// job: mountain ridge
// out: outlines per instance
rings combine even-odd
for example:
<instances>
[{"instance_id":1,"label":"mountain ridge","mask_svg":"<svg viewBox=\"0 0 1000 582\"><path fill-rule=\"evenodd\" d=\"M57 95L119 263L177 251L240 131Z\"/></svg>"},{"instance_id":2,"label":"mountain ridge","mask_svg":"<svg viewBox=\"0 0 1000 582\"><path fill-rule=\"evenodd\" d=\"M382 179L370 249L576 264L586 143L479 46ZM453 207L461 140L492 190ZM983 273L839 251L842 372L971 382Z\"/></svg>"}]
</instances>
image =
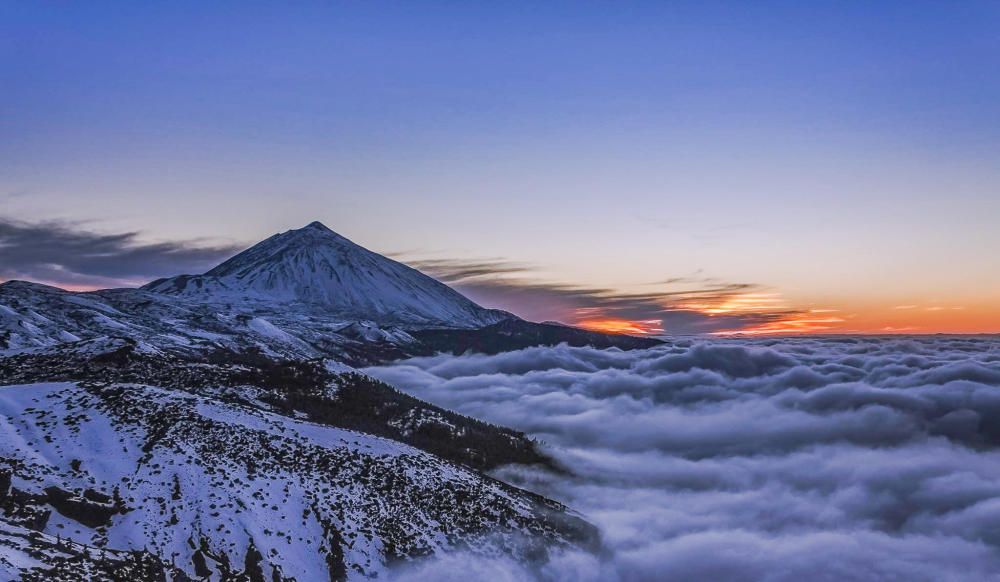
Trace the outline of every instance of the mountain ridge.
<instances>
[{"instance_id":1,"label":"mountain ridge","mask_svg":"<svg viewBox=\"0 0 1000 582\"><path fill-rule=\"evenodd\" d=\"M631 349L661 344L653 338L603 334L570 327L528 322L506 312L481 307L448 286L412 268L361 247L315 221L304 227L273 235L201 275L183 275L157 280L137 289L110 289L76 292L32 282L12 281L0 283L0 351L44 348L77 341L119 337L134 340L147 347L176 354L188 354L222 349L237 352L259 350L271 356L286 358L328 358L351 365L367 365L440 351L454 353L485 350L491 352L562 343Z\"/></svg>"}]
</instances>

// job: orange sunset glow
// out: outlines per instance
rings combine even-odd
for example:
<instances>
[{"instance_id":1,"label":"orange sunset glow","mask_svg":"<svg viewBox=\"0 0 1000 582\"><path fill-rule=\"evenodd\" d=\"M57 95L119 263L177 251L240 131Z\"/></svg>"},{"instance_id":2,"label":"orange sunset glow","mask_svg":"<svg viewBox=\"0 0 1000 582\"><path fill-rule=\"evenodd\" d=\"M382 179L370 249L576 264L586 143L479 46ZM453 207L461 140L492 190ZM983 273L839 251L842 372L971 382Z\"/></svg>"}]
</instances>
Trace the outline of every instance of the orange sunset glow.
<instances>
[{"instance_id":1,"label":"orange sunset glow","mask_svg":"<svg viewBox=\"0 0 1000 582\"><path fill-rule=\"evenodd\" d=\"M615 334L646 335L663 332L660 320L631 321L623 319L587 319L581 321L575 322L575 325L591 331Z\"/></svg>"},{"instance_id":2,"label":"orange sunset glow","mask_svg":"<svg viewBox=\"0 0 1000 582\"><path fill-rule=\"evenodd\" d=\"M911 303L895 304L859 301L838 303L836 307L800 308L777 292L749 292L708 299L700 298L684 299L663 305L664 312L682 311L702 315L708 323L718 322L720 328L707 333L714 335L744 335L749 336L819 334L933 334L996 333L996 322L1000 320L1000 302L983 299L960 305L947 302ZM589 330L617 334L648 335L677 333L670 325L654 319L634 320L614 317L599 310L580 310L581 319L572 323Z\"/></svg>"},{"instance_id":3,"label":"orange sunset glow","mask_svg":"<svg viewBox=\"0 0 1000 582\"><path fill-rule=\"evenodd\" d=\"M710 315L731 314L738 314L768 312L788 308L786 303L778 293L743 293L727 296L715 301L703 301L697 299L682 301L675 308L697 311Z\"/></svg>"}]
</instances>

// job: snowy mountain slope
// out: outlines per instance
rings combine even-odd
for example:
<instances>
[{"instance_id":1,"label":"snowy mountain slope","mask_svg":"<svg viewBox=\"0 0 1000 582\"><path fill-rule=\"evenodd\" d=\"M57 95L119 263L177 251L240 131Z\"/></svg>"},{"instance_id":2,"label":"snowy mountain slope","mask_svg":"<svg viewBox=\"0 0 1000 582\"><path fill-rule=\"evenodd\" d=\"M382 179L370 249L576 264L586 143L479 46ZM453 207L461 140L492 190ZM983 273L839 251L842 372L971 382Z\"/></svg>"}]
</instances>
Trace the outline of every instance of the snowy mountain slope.
<instances>
[{"instance_id":1,"label":"snowy mountain slope","mask_svg":"<svg viewBox=\"0 0 1000 582\"><path fill-rule=\"evenodd\" d=\"M138 384L43 383L0 387L0 466L13 472L13 486L52 508L41 532L93 548L145 550L194 576L206 568L218 575L258 554L262 571L300 580L368 579L384 573L393 563L457 547L470 548L485 555L510 555L523 559L552 547L587 543L590 528L556 504L482 476L475 471L394 441L308 422L233 401Z\"/></svg>"},{"instance_id":2,"label":"snowy mountain slope","mask_svg":"<svg viewBox=\"0 0 1000 582\"><path fill-rule=\"evenodd\" d=\"M444 284L416 270L359 246L316 221L305 227L272 236L201 275L185 275L155 281L142 288L148 291L210 302L239 302L294 303L308 305L347 320L370 320L377 323L415 326L471 328L492 324L514 316L505 312L482 308Z\"/></svg>"},{"instance_id":3,"label":"snowy mountain slope","mask_svg":"<svg viewBox=\"0 0 1000 582\"><path fill-rule=\"evenodd\" d=\"M182 580L182 571L172 569L158 558L149 553L140 551L124 552L96 548L73 542L58 535L52 536L10 521L0 511L0 581L17 580L24 582L85 582L111 580L115 582L135 582L147 580L165 580L165 572L171 572L173 580ZM26 493L16 489L0 490L0 503L14 510L34 506L31 499L26 499Z\"/></svg>"},{"instance_id":4,"label":"snowy mountain slope","mask_svg":"<svg viewBox=\"0 0 1000 582\"><path fill-rule=\"evenodd\" d=\"M149 349L181 354L203 353L219 349L243 351L258 350L275 357L298 358L326 357L357 364L405 355L399 347L414 341L404 330L345 320L323 313L265 304L209 304L133 289L117 289L78 293L21 281L0 283L0 353L62 345L80 341L104 338L125 338L134 340Z\"/></svg>"}]
</instances>

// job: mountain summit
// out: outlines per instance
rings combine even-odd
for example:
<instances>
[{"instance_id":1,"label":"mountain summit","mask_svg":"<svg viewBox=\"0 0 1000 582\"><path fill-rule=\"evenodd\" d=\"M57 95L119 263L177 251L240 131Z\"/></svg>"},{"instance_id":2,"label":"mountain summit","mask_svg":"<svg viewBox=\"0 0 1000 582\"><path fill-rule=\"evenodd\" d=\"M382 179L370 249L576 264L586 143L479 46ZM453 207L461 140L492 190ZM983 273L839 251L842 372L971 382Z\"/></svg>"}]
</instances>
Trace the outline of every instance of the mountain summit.
<instances>
[{"instance_id":1,"label":"mountain summit","mask_svg":"<svg viewBox=\"0 0 1000 582\"><path fill-rule=\"evenodd\" d=\"M408 266L361 247L317 221L306 226L275 235L253 246L201 275L183 275L154 281L142 288L148 291L190 298L208 302L258 302L300 304L321 309L333 316L341 316L346 320L369 320L384 324L435 327L474 328L492 324L513 317L510 313L483 308L444 284Z\"/></svg>"}]
</instances>

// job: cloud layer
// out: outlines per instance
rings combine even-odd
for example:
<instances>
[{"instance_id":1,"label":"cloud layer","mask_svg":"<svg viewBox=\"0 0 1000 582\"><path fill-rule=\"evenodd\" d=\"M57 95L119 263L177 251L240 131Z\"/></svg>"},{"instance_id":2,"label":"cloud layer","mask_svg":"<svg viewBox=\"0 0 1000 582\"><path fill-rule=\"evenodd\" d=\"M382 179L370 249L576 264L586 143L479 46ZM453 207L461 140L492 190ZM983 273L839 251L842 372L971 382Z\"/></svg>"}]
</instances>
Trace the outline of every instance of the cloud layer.
<instances>
[{"instance_id":1,"label":"cloud layer","mask_svg":"<svg viewBox=\"0 0 1000 582\"><path fill-rule=\"evenodd\" d=\"M629 352L566 347L529 349L500 355L420 358L368 371L417 396L477 417L518 428L543 439L572 476L521 467L506 468L500 477L568 503L601 527L608 553L603 557L564 554L530 575L540 579L663 580L1000 580L1000 339L993 337L941 337L683 341L657 349ZM495 579L518 579L530 574L519 565L475 560L476 569L490 569ZM456 565L430 561L409 576L433 579Z\"/></svg>"},{"instance_id":2,"label":"cloud layer","mask_svg":"<svg viewBox=\"0 0 1000 582\"><path fill-rule=\"evenodd\" d=\"M76 225L59 222L30 223L0 217L0 279L24 279L77 288L88 288L141 284L162 276L204 271L237 252L241 248L229 245L207 245L189 241L150 243L141 242L138 232L104 234L91 231Z\"/></svg>"}]
</instances>

